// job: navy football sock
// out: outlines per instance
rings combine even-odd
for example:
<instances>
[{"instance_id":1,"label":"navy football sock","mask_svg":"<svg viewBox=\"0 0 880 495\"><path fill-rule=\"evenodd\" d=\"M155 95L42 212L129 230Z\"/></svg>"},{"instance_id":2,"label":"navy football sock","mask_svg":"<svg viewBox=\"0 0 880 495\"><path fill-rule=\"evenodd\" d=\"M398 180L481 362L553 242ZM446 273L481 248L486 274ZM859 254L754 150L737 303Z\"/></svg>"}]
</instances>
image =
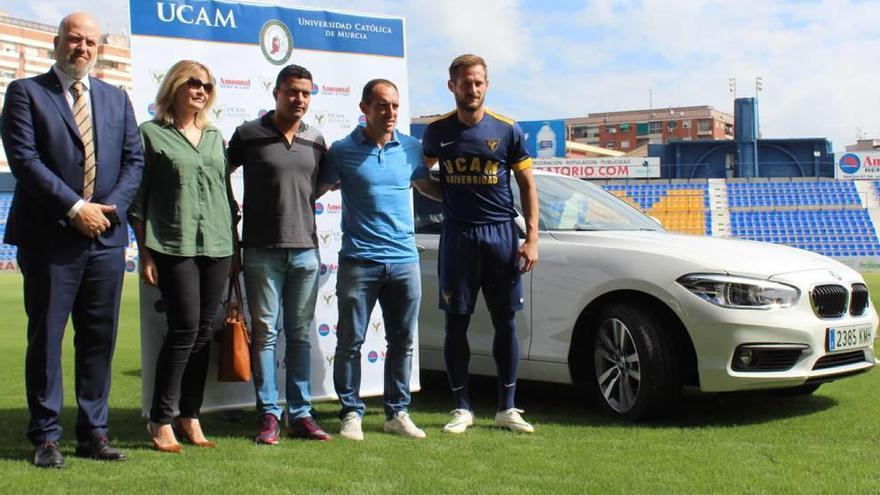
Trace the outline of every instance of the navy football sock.
<instances>
[{"instance_id":1,"label":"navy football sock","mask_svg":"<svg viewBox=\"0 0 880 495\"><path fill-rule=\"evenodd\" d=\"M470 351L467 336L467 331L470 320L470 314L463 315L446 312L446 331L444 353L447 375L457 409L471 410L468 387L468 371Z\"/></svg>"},{"instance_id":2,"label":"navy football sock","mask_svg":"<svg viewBox=\"0 0 880 495\"><path fill-rule=\"evenodd\" d=\"M519 350L515 327L515 313L511 312L491 313L494 328L493 355L496 363L498 379L498 410L503 411L514 407L514 403L519 359Z\"/></svg>"}]
</instances>

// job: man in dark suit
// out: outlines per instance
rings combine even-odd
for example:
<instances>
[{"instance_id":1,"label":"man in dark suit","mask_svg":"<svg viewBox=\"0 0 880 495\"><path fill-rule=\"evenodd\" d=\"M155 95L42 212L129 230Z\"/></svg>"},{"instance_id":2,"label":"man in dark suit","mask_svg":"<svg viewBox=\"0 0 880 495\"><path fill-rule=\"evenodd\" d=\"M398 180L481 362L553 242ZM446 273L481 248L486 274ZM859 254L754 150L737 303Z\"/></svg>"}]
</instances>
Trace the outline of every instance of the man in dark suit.
<instances>
[{"instance_id":1,"label":"man in dark suit","mask_svg":"<svg viewBox=\"0 0 880 495\"><path fill-rule=\"evenodd\" d=\"M131 104L125 92L88 75L96 62L99 28L96 22L86 13L75 13L63 18L54 41L56 64L45 74L12 82L7 89L4 107L2 137L16 185L5 233L5 243L18 246L18 262L24 279L24 305L27 316L26 393L31 418L26 435L36 447L33 463L39 467L62 467L64 460L57 446L63 432L59 422L63 399L61 365L62 338L68 317L73 317L75 354L75 382L78 411L76 426L76 455L104 460L125 460L123 453L109 445L107 437L108 398L124 268L124 251L128 241L127 227L122 223L139 183L143 166L142 146Z\"/></svg>"}]
</instances>

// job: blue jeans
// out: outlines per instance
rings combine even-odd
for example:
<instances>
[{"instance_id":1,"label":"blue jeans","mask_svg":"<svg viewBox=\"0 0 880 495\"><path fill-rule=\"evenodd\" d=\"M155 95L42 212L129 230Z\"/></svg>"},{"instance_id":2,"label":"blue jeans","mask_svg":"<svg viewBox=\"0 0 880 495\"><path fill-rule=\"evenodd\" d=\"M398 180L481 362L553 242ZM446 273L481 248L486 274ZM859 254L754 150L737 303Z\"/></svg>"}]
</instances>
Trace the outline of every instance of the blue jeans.
<instances>
[{"instance_id":1,"label":"blue jeans","mask_svg":"<svg viewBox=\"0 0 880 495\"><path fill-rule=\"evenodd\" d=\"M318 285L320 260L317 249L265 248L245 248L243 259L243 271L253 333L252 354L258 411L262 414L271 413L280 419L283 412L278 400L278 390L276 380L276 344L279 330L283 329L286 343L285 367L286 395L288 419L297 419L311 415L310 366L310 336L313 327ZM279 311L283 319L283 325L279 326Z\"/></svg>"},{"instance_id":2,"label":"blue jeans","mask_svg":"<svg viewBox=\"0 0 880 495\"><path fill-rule=\"evenodd\" d=\"M383 313L387 348L384 366L384 406L387 420L400 411L407 411L410 401L410 380L412 363L413 343L418 317L421 292L419 263L386 264L348 258L341 258L339 264L337 283L338 308L337 341L334 362L334 386L342 406L340 417L354 410L360 417L364 415L365 407L359 396L361 376L361 347L364 341L373 308L378 300Z\"/></svg>"}]
</instances>

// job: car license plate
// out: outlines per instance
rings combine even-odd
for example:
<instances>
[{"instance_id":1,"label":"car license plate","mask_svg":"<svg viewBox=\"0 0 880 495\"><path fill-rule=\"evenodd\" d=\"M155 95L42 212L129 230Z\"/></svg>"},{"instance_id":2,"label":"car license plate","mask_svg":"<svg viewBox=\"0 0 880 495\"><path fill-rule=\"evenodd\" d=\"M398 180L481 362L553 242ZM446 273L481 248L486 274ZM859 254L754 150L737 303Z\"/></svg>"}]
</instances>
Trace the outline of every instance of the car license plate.
<instances>
[{"instance_id":1,"label":"car license plate","mask_svg":"<svg viewBox=\"0 0 880 495\"><path fill-rule=\"evenodd\" d=\"M873 341L873 334L871 325L862 325L858 326L833 328L826 329L826 348L828 352L832 352L865 347L871 345Z\"/></svg>"}]
</instances>

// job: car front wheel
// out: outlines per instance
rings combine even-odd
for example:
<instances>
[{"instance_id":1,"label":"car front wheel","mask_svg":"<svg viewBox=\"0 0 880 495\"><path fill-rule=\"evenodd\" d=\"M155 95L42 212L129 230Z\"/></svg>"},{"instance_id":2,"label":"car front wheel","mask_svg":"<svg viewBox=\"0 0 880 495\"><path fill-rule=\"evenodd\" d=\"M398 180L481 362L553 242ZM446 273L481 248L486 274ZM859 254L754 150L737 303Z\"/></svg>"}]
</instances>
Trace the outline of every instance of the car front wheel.
<instances>
[{"instance_id":1,"label":"car front wheel","mask_svg":"<svg viewBox=\"0 0 880 495\"><path fill-rule=\"evenodd\" d=\"M663 414L676 403L681 391L681 375L676 357L676 349L673 336L663 333L664 318L644 307L628 303L615 303L606 307L599 316L594 333L593 345L594 383L598 388L599 402L611 413L632 420Z\"/></svg>"}]
</instances>

